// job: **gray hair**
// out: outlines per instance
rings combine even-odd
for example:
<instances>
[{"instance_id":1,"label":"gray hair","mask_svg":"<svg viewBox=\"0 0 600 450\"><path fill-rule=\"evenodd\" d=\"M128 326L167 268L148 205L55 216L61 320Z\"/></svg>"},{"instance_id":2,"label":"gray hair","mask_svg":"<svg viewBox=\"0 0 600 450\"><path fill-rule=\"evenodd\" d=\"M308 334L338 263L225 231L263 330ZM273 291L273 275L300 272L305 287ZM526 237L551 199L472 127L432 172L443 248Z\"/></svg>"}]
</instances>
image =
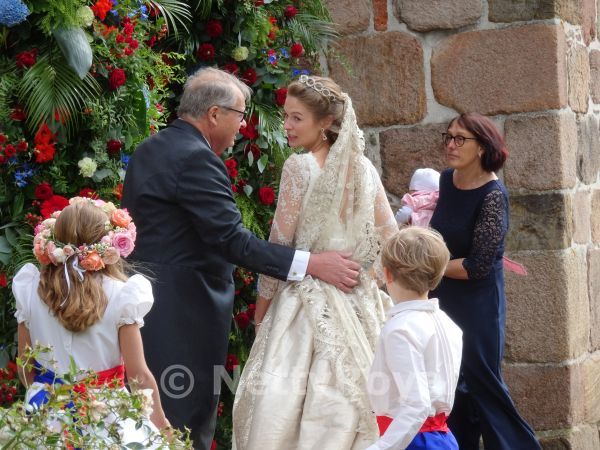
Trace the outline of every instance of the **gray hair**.
<instances>
[{"instance_id":1,"label":"gray hair","mask_svg":"<svg viewBox=\"0 0 600 450\"><path fill-rule=\"evenodd\" d=\"M250 99L252 91L248 86L232 74L216 68L210 67L200 69L187 78L178 109L178 116L188 115L196 120L205 114L209 108L215 105L219 105L229 107L233 107L236 99L236 88L244 95L246 102Z\"/></svg>"}]
</instances>

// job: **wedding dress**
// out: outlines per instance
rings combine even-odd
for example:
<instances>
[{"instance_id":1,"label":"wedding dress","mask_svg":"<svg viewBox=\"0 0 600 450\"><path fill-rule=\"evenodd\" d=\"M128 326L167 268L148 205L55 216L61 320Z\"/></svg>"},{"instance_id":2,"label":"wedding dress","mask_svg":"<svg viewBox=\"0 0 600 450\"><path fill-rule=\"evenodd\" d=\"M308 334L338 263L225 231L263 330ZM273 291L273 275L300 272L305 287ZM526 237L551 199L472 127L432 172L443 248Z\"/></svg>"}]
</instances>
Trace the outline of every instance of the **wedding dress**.
<instances>
[{"instance_id":1,"label":"wedding dress","mask_svg":"<svg viewBox=\"0 0 600 450\"><path fill-rule=\"evenodd\" d=\"M283 282L263 276L259 279L259 294L272 300L258 333L237 388L233 411L233 448L237 450L363 450L378 438L377 424L366 393L366 384L375 346L384 318L384 312L391 304L388 297L378 289L374 276L380 245L385 238L398 229L376 169L364 155L364 138L358 126L350 98L344 93L345 112L338 138L331 148L322 169L311 153L290 155L283 168L277 208L272 227L270 241L308 251L349 250L362 267L358 286L348 295L331 285L308 276L301 282Z\"/></svg>"}]
</instances>

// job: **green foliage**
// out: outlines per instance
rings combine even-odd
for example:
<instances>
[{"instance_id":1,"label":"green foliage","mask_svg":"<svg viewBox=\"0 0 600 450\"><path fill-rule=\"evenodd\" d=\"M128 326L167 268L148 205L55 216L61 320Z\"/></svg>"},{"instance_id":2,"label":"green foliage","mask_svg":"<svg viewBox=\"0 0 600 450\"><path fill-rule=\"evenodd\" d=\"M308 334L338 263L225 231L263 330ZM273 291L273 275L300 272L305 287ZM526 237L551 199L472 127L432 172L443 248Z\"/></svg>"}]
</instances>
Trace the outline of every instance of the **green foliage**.
<instances>
[{"instance_id":1,"label":"green foliage","mask_svg":"<svg viewBox=\"0 0 600 450\"><path fill-rule=\"evenodd\" d=\"M49 37L53 30L60 28L71 28L80 26L77 14L77 10L88 3L84 0L32 0L27 2L31 12L38 15L38 27Z\"/></svg>"},{"instance_id":2,"label":"green foliage","mask_svg":"<svg viewBox=\"0 0 600 450\"><path fill-rule=\"evenodd\" d=\"M55 113L70 120L65 120L66 131L69 136L73 135L79 126L81 119L81 112L87 102L98 95L100 88L96 80L89 73L82 81L68 65L61 54L57 54L53 57L44 53L32 68L26 71L16 90L17 100L22 103L29 112L27 122L30 130L36 130L41 123L51 120Z\"/></svg>"}]
</instances>

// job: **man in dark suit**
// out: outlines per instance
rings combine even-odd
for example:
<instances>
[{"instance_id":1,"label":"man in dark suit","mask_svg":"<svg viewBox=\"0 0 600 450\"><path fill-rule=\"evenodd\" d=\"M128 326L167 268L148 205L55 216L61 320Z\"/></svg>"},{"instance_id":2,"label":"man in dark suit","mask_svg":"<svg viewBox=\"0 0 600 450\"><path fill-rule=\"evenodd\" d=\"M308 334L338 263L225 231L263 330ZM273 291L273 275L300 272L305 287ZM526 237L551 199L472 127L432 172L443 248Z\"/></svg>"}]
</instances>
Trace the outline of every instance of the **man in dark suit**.
<instances>
[{"instance_id":1,"label":"man in dark suit","mask_svg":"<svg viewBox=\"0 0 600 450\"><path fill-rule=\"evenodd\" d=\"M359 265L347 259L349 255L332 252L312 254L269 243L259 239L243 227L233 196L229 176L220 154L231 146L240 127L245 124L244 112L251 90L231 74L209 67L191 76L186 83L178 112L179 119L142 143L130 160L125 178L122 203L129 211L137 226L136 248L131 257L151 272L155 302L141 331L148 365L160 383L162 407L174 427L190 427L196 449L209 449L215 429L221 369L225 364L234 298L233 270L236 265L283 280L300 280L308 273L349 292L356 283Z\"/></svg>"}]
</instances>

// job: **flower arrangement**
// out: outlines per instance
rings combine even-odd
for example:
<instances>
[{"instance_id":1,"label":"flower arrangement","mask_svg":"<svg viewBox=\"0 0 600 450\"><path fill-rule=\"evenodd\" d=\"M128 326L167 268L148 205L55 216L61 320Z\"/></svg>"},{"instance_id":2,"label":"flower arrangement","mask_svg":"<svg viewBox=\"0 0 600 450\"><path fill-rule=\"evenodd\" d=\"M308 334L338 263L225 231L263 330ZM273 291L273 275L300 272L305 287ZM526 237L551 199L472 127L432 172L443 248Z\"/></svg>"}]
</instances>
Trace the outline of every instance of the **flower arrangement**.
<instances>
[{"instance_id":1,"label":"flower arrangement","mask_svg":"<svg viewBox=\"0 0 600 450\"><path fill-rule=\"evenodd\" d=\"M64 263L72 256L76 255L80 267L85 270L96 271L103 269L106 265L113 264L119 261L120 257L127 257L133 251L136 237L136 228L126 209L119 209L111 202L104 202L103 200L80 197L75 197L69 200L70 205L82 202L88 202L99 208L108 215L105 227L108 232L98 243L85 244L78 247L69 243L59 243L54 236L54 228L56 220L60 214L60 211L54 212L50 218L46 219L36 226L33 244L33 253L40 264L45 265L52 264L56 265Z\"/></svg>"},{"instance_id":2,"label":"flower arrangement","mask_svg":"<svg viewBox=\"0 0 600 450\"><path fill-rule=\"evenodd\" d=\"M187 435L177 430L173 430L171 437L159 432L149 426L148 418L152 411L152 392L147 389L137 389L133 380L130 384L130 390L111 387L99 388L95 373L78 370L74 366L62 378L63 383L56 382L45 386L45 403L39 405L17 402L4 409L0 409L0 446L5 449L42 448L122 448L120 425L127 420L139 426L145 436L138 442L131 442L123 448L147 448L154 445L166 449L192 449L192 444ZM11 370L18 371L31 370L38 356L50 349L39 346L26 351L23 358L11 363Z\"/></svg>"},{"instance_id":3,"label":"flower arrangement","mask_svg":"<svg viewBox=\"0 0 600 450\"><path fill-rule=\"evenodd\" d=\"M223 154L244 225L260 237L267 239L275 205L280 169L290 152L282 126L281 108L287 95L286 85L295 77L318 70L318 57L335 35L323 0L201 0L193 7L181 0L0 0L0 11L0 78L0 319L0 360L8 361L14 354L14 301L10 294L10 281L18 266L35 259L31 243L37 227L68 205L70 197L80 196L118 205L129 157L139 143L172 120L185 75L203 66L215 66L237 75L254 90L248 118L233 147ZM239 268L235 272L236 297L227 367L232 376L245 364L254 335L254 304L256 293L256 275ZM230 446L232 391L224 387L215 444L219 449ZM42 258L62 258L45 247L37 249ZM99 255L101 248L76 250ZM106 264L101 255L90 268Z\"/></svg>"}]
</instances>

